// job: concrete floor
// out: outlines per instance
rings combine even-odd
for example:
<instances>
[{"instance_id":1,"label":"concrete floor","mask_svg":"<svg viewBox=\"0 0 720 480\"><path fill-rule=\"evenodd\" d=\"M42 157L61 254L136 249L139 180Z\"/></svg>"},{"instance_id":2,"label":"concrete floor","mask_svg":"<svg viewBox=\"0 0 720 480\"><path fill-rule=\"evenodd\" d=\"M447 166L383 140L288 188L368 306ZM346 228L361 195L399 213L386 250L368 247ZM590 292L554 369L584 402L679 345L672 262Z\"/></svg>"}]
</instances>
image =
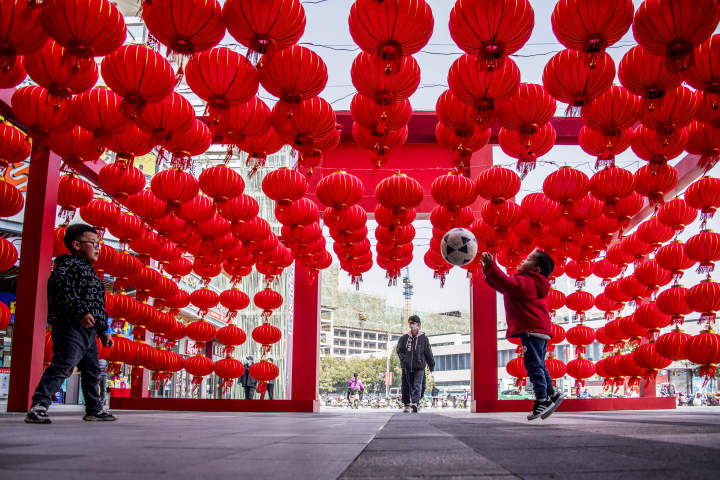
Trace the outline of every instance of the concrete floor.
<instances>
[{"instance_id":1,"label":"concrete floor","mask_svg":"<svg viewBox=\"0 0 720 480\"><path fill-rule=\"evenodd\" d=\"M0 479L43 479L47 478L160 479L247 478L279 479L444 478L610 479L641 478L712 479L720 478L720 409L711 407L647 412L558 413L546 421L527 422L522 414L472 414L465 411L426 410L416 415L391 411L327 409L317 414L207 413L118 411L119 421L107 424L82 422L79 409L52 407L53 425L26 425L21 414L0 414Z\"/></svg>"}]
</instances>

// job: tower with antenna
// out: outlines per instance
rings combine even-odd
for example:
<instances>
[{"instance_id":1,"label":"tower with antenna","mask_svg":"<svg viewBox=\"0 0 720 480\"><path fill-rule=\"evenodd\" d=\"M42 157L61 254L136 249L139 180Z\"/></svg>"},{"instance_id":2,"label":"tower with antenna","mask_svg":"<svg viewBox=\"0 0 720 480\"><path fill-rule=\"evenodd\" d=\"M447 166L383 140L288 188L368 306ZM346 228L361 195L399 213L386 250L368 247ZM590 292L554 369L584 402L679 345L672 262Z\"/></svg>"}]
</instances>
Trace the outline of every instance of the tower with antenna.
<instances>
[{"instance_id":1,"label":"tower with antenna","mask_svg":"<svg viewBox=\"0 0 720 480\"><path fill-rule=\"evenodd\" d=\"M412 297L414 293L414 289L413 284L410 278L409 267L406 266L404 269L403 284L404 308L404 315L402 321L402 327L404 328L407 319L411 314Z\"/></svg>"}]
</instances>

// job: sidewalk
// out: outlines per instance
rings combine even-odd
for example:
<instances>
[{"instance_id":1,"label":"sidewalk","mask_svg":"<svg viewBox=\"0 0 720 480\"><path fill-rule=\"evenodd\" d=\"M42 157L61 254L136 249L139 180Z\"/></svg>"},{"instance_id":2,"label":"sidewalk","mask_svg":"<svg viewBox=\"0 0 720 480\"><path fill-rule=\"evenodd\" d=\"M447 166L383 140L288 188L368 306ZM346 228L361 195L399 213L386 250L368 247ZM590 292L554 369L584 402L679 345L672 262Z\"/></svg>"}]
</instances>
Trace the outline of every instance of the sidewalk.
<instances>
[{"instance_id":1,"label":"sidewalk","mask_svg":"<svg viewBox=\"0 0 720 480\"><path fill-rule=\"evenodd\" d=\"M51 408L52 425L26 425L21 414L0 414L0 477L16 480L45 478L166 479L243 478L283 479L484 478L496 480L506 478L548 479L681 478L716 478L720 469L720 409L699 408L648 412L558 413L546 421L527 422L522 414L474 414L464 411L422 411L419 415L367 410L325 410L317 414L157 412L116 411L120 421L107 424L82 422L81 411Z\"/></svg>"}]
</instances>

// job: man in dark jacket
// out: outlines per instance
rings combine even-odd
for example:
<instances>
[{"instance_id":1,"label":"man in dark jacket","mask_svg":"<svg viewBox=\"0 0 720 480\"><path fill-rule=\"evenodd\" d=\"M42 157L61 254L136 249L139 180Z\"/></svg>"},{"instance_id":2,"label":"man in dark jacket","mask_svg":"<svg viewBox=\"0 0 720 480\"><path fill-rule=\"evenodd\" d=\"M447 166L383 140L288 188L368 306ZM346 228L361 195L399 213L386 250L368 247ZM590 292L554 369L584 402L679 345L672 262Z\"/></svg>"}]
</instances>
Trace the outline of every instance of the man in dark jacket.
<instances>
[{"instance_id":1,"label":"man in dark jacket","mask_svg":"<svg viewBox=\"0 0 720 480\"><path fill-rule=\"evenodd\" d=\"M527 417L529 421L539 417L543 419L548 418L563 400L565 396L554 389L550 375L545 365L545 360L547 341L552 337L552 327L546 300L551 289L549 278L554 268L554 262L548 254L540 250L535 250L518 266L516 275L508 276L497 267L491 254L487 252L482 253L483 272L488 285L503 294L507 325L506 338L519 337L523 347L523 360L536 397L532 411Z\"/></svg>"},{"instance_id":2,"label":"man in dark jacket","mask_svg":"<svg viewBox=\"0 0 720 480\"><path fill-rule=\"evenodd\" d=\"M396 347L402 369L402 399L405 413L411 409L415 414L418 410L418 405L422 394L425 377L425 367L428 366L430 371L434 370L435 363L428 337L419 330L421 322L419 316L413 315L408 318L409 333L401 336Z\"/></svg>"},{"instance_id":3,"label":"man in dark jacket","mask_svg":"<svg viewBox=\"0 0 720 480\"><path fill-rule=\"evenodd\" d=\"M64 380L70 376L77 365L80 372L86 412L83 421L115 421L116 417L104 410L98 388L101 372L98 361L96 335L107 348L114 344L108 331L107 316L105 309L105 290L92 265L97 260L100 248L97 232L90 226L82 224L68 226L63 242L71 253L57 257L54 269L48 281L48 321L52 327L53 354L51 364L44 372L32 399L32 406L24 420L28 423L51 423L47 410L52 401L52 397L59 389Z\"/></svg>"},{"instance_id":4,"label":"man in dark jacket","mask_svg":"<svg viewBox=\"0 0 720 480\"><path fill-rule=\"evenodd\" d=\"M257 386L257 380L250 376L250 369L254 362L254 358L249 355L246 358L246 362L244 365L244 372L240 379L240 382L244 389L245 399L254 399L255 393Z\"/></svg>"}]
</instances>

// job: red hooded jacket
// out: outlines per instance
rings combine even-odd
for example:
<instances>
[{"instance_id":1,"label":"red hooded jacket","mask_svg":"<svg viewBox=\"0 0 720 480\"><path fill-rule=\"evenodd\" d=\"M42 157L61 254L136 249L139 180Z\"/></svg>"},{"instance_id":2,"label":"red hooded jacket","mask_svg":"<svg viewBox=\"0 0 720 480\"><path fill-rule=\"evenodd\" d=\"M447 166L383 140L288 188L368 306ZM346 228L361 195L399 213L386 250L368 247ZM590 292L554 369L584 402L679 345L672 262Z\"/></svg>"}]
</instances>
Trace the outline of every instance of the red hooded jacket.
<instances>
[{"instance_id":1,"label":"red hooded jacket","mask_svg":"<svg viewBox=\"0 0 720 480\"><path fill-rule=\"evenodd\" d=\"M549 293L551 287L548 279L541 274L531 271L509 276L502 272L494 262L485 270L485 279L488 284L503 295L506 314L507 328L506 338L515 337L526 332L533 332L552 336L552 327L548 307L545 299Z\"/></svg>"}]
</instances>

